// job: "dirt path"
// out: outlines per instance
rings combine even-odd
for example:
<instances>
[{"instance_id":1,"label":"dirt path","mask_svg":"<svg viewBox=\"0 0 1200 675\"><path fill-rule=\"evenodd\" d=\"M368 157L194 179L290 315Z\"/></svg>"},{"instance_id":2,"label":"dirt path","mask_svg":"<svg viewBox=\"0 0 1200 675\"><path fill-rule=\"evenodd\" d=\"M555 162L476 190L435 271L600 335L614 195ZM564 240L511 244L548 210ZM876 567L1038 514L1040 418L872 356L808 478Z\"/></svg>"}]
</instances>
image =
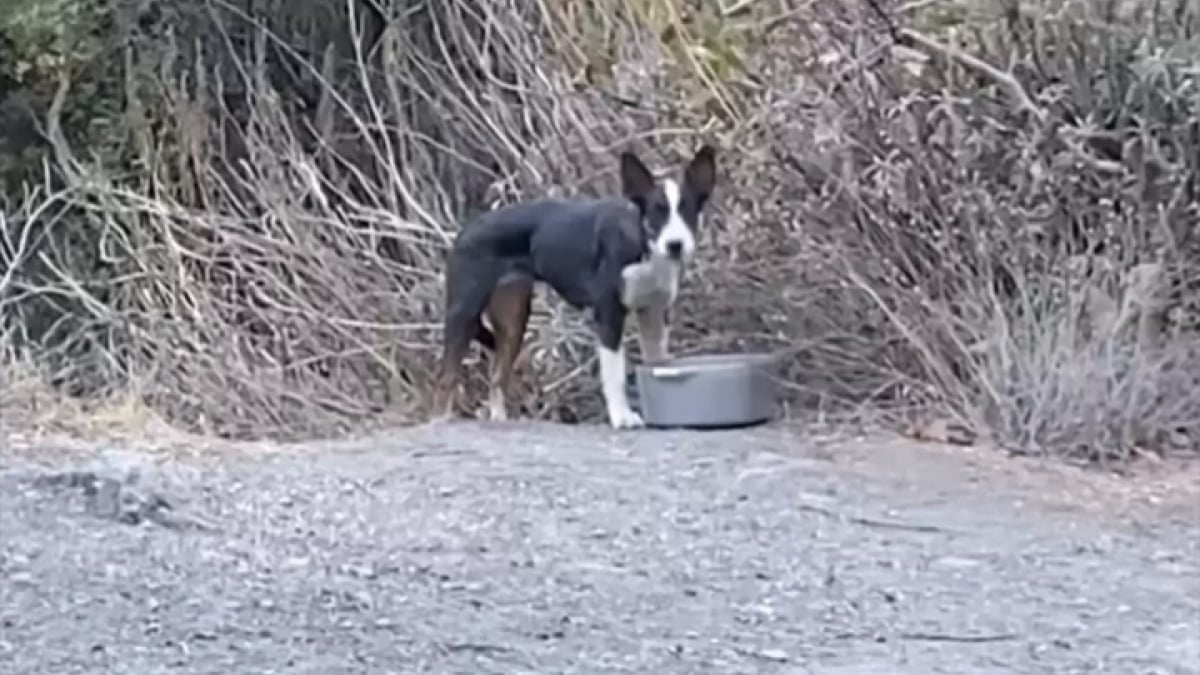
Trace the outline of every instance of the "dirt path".
<instances>
[{"instance_id":1,"label":"dirt path","mask_svg":"<svg viewBox=\"0 0 1200 675\"><path fill-rule=\"evenodd\" d=\"M898 441L835 441L797 435L783 428L714 433L613 433L600 427L464 423L395 431L383 437L257 453L223 450L165 462L163 454L112 450L66 455L48 446L0 452L0 673L26 673L763 673L872 675L950 673L1200 673L1200 505L1194 472L1129 481L1001 457L995 452L921 447Z\"/></svg>"}]
</instances>

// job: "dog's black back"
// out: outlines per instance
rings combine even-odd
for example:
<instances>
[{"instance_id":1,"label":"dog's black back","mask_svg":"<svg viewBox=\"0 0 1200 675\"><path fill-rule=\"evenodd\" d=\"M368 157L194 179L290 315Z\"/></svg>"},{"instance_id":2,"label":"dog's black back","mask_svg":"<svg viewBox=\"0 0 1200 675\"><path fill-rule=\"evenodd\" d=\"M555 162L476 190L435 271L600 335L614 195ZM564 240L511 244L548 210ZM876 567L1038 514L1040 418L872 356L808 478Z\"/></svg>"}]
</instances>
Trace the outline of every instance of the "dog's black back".
<instances>
[{"instance_id":1,"label":"dog's black back","mask_svg":"<svg viewBox=\"0 0 1200 675\"><path fill-rule=\"evenodd\" d=\"M460 231L451 254L450 266L469 266L470 289L450 289L447 300L452 304L481 305L498 282L519 275L546 283L569 304L577 309L591 308L599 296L609 291L619 291L620 269L643 258L648 245L637 208L627 198L597 199L545 199L509 205L483 215ZM491 286L481 282L490 278Z\"/></svg>"}]
</instances>

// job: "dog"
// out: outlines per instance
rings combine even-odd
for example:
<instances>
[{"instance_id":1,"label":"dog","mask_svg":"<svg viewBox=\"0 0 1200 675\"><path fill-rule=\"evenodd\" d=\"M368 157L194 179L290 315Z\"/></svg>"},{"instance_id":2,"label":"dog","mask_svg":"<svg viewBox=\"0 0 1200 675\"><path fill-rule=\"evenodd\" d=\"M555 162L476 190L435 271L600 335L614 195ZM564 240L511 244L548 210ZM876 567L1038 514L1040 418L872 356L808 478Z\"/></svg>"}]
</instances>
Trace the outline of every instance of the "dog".
<instances>
[{"instance_id":1,"label":"dog","mask_svg":"<svg viewBox=\"0 0 1200 675\"><path fill-rule=\"evenodd\" d=\"M451 418L463 361L473 339L491 352L489 418L507 420L506 394L515 361L521 349L528 321L535 283L546 284L573 308L587 313L596 342L602 388L609 424L616 429L642 428L644 421L630 407L626 393L626 358L622 340L627 314L635 313L643 356L650 362L667 359L669 308L675 299L680 271L695 254L698 229L716 183L716 152L710 145L701 146L682 171L681 180L669 178L658 181L633 151L620 154L621 195L599 198L546 198L505 206L487 213L461 229L447 257L443 346L435 387L434 418ZM649 260L659 269L665 260L673 273L667 299L648 306L627 306L622 292L627 271ZM482 324L485 313L491 329Z\"/></svg>"}]
</instances>

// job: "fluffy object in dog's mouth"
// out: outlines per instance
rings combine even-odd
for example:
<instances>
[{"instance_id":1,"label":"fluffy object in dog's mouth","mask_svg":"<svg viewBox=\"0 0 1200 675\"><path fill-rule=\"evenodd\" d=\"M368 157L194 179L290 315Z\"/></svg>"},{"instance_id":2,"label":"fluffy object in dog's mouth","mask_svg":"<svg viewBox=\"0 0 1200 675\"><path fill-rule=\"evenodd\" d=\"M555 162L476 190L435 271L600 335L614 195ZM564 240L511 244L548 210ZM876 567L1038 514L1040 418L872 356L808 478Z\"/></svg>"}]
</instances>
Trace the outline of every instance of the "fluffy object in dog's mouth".
<instances>
[{"instance_id":1,"label":"fluffy object in dog's mouth","mask_svg":"<svg viewBox=\"0 0 1200 675\"><path fill-rule=\"evenodd\" d=\"M622 272L621 301L627 309L636 309L655 306L666 306L672 303L677 292L680 270L679 262L653 255L650 259L626 266Z\"/></svg>"}]
</instances>

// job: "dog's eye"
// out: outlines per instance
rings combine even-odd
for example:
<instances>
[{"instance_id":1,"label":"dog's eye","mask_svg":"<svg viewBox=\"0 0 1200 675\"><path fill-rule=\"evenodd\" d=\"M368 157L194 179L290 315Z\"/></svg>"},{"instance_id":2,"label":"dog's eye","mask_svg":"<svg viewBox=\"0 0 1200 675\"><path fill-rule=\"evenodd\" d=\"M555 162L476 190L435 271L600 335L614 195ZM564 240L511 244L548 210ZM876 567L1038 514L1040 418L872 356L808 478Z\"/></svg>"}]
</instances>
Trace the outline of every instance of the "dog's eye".
<instances>
[{"instance_id":1,"label":"dog's eye","mask_svg":"<svg viewBox=\"0 0 1200 675\"><path fill-rule=\"evenodd\" d=\"M669 207L663 203L658 203L653 205L651 212L656 218L665 220L669 215Z\"/></svg>"}]
</instances>

